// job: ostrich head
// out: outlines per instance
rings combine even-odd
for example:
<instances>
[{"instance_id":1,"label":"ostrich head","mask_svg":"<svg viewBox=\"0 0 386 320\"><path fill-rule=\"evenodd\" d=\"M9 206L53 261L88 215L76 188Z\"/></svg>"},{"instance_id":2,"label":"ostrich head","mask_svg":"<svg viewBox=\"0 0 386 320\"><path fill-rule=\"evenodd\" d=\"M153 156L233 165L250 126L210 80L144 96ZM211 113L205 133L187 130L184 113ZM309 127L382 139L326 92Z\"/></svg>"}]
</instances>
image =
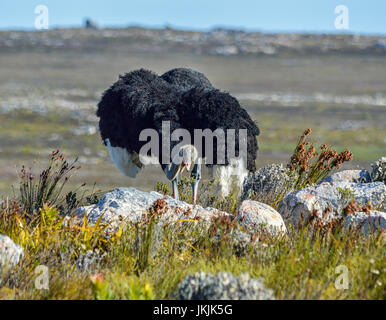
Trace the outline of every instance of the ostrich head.
<instances>
[{"instance_id":1,"label":"ostrich head","mask_svg":"<svg viewBox=\"0 0 386 320\"><path fill-rule=\"evenodd\" d=\"M179 152L175 155L173 159L173 163L180 163L181 173L185 170L190 171L191 168L197 159L198 155L197 149L192 145L185 145L180 148Z\"/></svg>"},{"instance_id":2,"label":"ostrich head","mask_svg":"<svg viewBox=\"0 0 386 320\"><path fill-rule=\"evenodd\" d=\"M198 159L198 152L196 148L192 145L183 145L179 150L173 157L172 161L169 165L165 167L164 171L168 179L172 181L173 193L174 198L178 200L178 189L177 185L178 179L178 175L185 170L190 171L193 165ZM193 203L195 206L197 194L198 179L192 184L193 192ZM192 172L192 176L196 174L197 168Z\"/></svg>"},{"instance_id":3,"label":"ostrich head","mask_svg":"<svg viewBox=\"0 0 386 320\"><path fill-rule=\"evenodd\" d=\"M177 175L185 170L189 171L194 163L198 157L198 153L196 148L192 145L183 145L179 150L173 157L172 161L165 169L165 173L168 179L172 180L176 179Z\"/></svg>"}]
</instances>

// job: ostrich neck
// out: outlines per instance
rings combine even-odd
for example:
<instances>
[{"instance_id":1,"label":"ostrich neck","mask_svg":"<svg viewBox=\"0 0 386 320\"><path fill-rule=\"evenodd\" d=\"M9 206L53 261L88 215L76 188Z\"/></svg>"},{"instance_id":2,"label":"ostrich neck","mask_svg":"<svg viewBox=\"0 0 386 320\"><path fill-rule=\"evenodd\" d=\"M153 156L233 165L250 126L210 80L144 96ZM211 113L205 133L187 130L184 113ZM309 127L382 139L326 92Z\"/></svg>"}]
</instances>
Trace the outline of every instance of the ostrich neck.
<instances>
[{"instance_id":1,"label":"ostrich neck","mask_svg":"<svg viewBox=\"0 0 386 320\"><path fill-rule=\"evenodd\" d=\"M169 165L166 165L164 169L165 174L168 179L170 180L174 180L177 176L180 170L180 166L182 165L178 165L173 162Z\"/></svg>"}]
</instances>

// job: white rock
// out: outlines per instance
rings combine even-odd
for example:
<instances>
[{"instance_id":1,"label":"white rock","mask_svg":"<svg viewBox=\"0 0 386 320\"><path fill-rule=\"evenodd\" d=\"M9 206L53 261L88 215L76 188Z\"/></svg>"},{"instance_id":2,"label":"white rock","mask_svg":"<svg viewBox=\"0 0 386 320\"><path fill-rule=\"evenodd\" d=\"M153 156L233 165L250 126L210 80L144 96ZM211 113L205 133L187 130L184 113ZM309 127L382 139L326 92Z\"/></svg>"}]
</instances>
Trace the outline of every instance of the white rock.
<instances>
[{"instance_id":1,"label":"white rock","mask_svg":"<svg viewBox=\"0 0 386 320\"><path fill-rule=\"evenodd\" d=\"M23 251L21 247L13 242L9 237L4 235L0 235L0 269L5 266L13 266L17 264L19 262L23 255Z\"/></svg>"},{"instance_id":2,"label":"white rock","mask_svg":"<svg viewBox=\"0 0 386 320\"><path fill-rule=\"evenodd\" d=\"M356 182L360 180L362 181L360 182L370 182L370 175L368 171L366 170L342 170L344 171L337 172L329 176L321 181L321 183L327 182L331 183L342 182Z\"/></svg>"},{"instance_id":3,"label":"white rock","mask_svg":"<svg viewBox=\"0 0 386 320\"><path fill-rule=\"evenodd\" d=\"M283 233L287 231L285 224L281 215L273 208L266 204L255 201L249 200L244 200L241 205L238 212L238 218L245 227L257 229L262 229L272 234Z\"/></svg>"},{"instance_id":4,"label":"white rock","mask_svg":"<svg viewBox=\"0 0 386 320\"><path fill-rule=\"evenodd\" d=\"M345 190L350 189L353 196L357 201L364 205L370 202L374 208L382 210L386 207L386 185L380 182L366 183L358 183L341 181L339 182L326 182L291 193L284 197L279 206L278 211L282 216L287 226L291 224L295 227L300 227L302 216L305 222L315 210L326 223L333 218L337 218L342 217L342 213L345 205L341 199L341 195L338 188ZM322 215L327 208L332 209L323 218Z\"/></svg>"},{"instance_id":5,"label":"white rock","mask_svg":"<svg viewBox=\"0 0 386 320\"><path fill-rule=\"evenodd\" d=\"M105 194L104 196L97 204L79 208L75 212L75 214L87 214L88 221L94 224L103 213L102 221L111 223L113 227L121 224L122 220L133 223L139 222L145 219L149 209L157 199L165 199L164 207L160 216L160 220L166 222L177 221L183 219L201 219L209 222L212 218L222 216L233 217L227 213L213 208L206 208L196 205L195 207L191 204L181 201L177 201L169 196L165 196L156 192L143 192L132 187L115 189Z\"/></svg>"},{"instance_id":6,"label":"white rock","mask_svg":"<svg viewBox=\"0 0 386 320\"><path fill-rule=\"evenodd\" d=\"M241 274L237 277L230 273L226 272L220 272L215 275L210 273L198 272L184 278L173 295L178 300L275 300L272 289L268 289L264 286L263 279L254 279L250 277L248 273Z\"/></svg>"},{"instance_id":7,"label":"white rock","mask_svg":"<svg viewBox=\"0 0 386 320\"><path fill-rule=\"evenodd\" d=\"M386 213L378 211L370 211L370 213L368 214L364 212L355 212L354 214L350 214L346 217L344 221L344 225L345 229L353 228L362 230L361 231L364 235L368 235L368 234L376 231L385 232L386 228Z\"/></svg>"}]
</instances>

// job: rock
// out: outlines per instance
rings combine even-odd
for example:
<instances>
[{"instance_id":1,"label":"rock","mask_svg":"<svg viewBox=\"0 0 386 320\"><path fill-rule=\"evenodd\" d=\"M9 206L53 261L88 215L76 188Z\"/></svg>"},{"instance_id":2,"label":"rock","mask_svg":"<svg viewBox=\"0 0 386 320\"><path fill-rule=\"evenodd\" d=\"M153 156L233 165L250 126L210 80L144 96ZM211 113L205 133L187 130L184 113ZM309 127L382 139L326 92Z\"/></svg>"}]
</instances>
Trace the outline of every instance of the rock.
<instances>
[{"instance_id":1,"label":"rock","mask_svg":"<svg viewBox=\"0 0 386 320\"><path fill-rule=\"evenodd\" d=\"M367 183L371 181L370 175L368 171L366 170L346 170L338 172L337 172L329 176L321 181L320 183L329 182L329 183L342 182L356 182Z\"/></svg>"},{"instance_id":2,"label":"rock","mask_svg":"<svg viewBox=\"0 0 386 320\"><path fill-rule=\"evenodd\" d=\"M352 197L363 206L370 202L373 208L380 210L386 209L386 185L380 182L364 183L357 183L351 182L339 181L337 182L324 182L289 194L284 197L279 206L278 211L282 216L287 226L291 224L295 227L299 227L303 216L303 222L306 222L313 213L317 213L322 220L326 223L335 218L343 218L343 209L347 206L348 202ZM350 199L345 199L346 196Z\"/></svg>"},{"instance_id":3,"label":"rock","mask_svg":"<svg viewBox=\"0 0 386 320\"><path fill-rule=\"evenodd\" d=\"M350 229L352 228L361 230L363 235L367 235L376 231L385 232L386 228L386 213L378 211L370 211L369 213L361 212L356 212L347 216L344 221L344 225L345 229Z\"/></svg>"},{"instance_id":4,"label":"rock","mask_svg":"<svg viewBox=\"0 0 386 320\"><path fill-rule=\"evenodd\" d=\"M229 233L230 245L237 254L241 255L245 254L248 247L255 244L257 239L256 234L262 227L260 222L273 220L274 213L272 212L262 204L256 208L264 208L264 213L260 213L258 219L255 206L253 212L247 212L245 220L240 222L248 231L243 230L237 222L240 220L225 212L210 207L204 208L198 205L194 206L182 201L177 201L172 198L153 191L149 192L140 191L132 187L127 188L119 188L105 194L101 200L96 204L79 208L75 211L76 218L72 223L82 224L84 214L86 214L88 220L91 225L96 223L99 218L103 215L101 221L110 223L109 231L118 230L122 223L127 224L133 224L148 221L150 211L157 213L158 219L153 231L151 252L154 256L163 240L164 226L168 225L171 228L177 228L170 231L181 231L185 233L190 230L194 230L194 234L206 236L209 227L214 223L221 223ZM210 240L215 244L224 240L222 232L219 228ZM271 221L269 224L276 227L279 223ZM185 250L185 244L182 244L181 250ZM272 232L277 232L273 228ZM197 221L203 222L198 224ZM136 245L140 245L139 241Z\"/></svg>"},{"instance_id":5,"label":"rock","mask_svg":"<svg viewBox=\"0 0 386 320\"><path fill-rule=\"evenodd\" d=\"M286 188L290 181L289 172L282 164L271 164L261 168L246 178L243 184L243 191L241 196L241 200L253 199L261 202L270 203L274 202L279 194Z\"/></svg>"},{"instance_id":6,"label":"rock","mask_svg":"<svg viewBox=\"0 0 386 320\"><path fill-rule=\"evenodd\" d=\"M145 220L151 207L157 211L161 223L171 222L175 222L182 219L189 219L200 220L209 222L216 217L226 217L233 218L230 214L213 208L204 208L197 205L194 207L190 204L176 200L169 196L165 196L156 192L143 192L132 187L115 189L105 194L101 200L97 204L79 208L74 213L80 215L86 214L90 223L95 223L103 213L102 221L108 222L114 227L119 227L123 221L130 223L137 223Z\"/></svg>"},{"instance_id":7,"label":"rock","mask_svg":"<svg viewBox=\"0 0 386 320\"><path fill-rule=\"evenodd\" d=\"M273 235L280 233L286 233L287 230L285 224L281 215L273 208L266 204L255 201L249 200L244 200L239 209L237 218L240 220L242 225L250 229L264 230Z\"/></svg>"},{"instance_id":8,"label":"rock","mask_svg":"<svg viewBox=\"0 0 386 320\"><path fill-rule=\"evenodd\" d=\"M371 181L374 182L379 181L384 183L385 185L386 183L386 157L382 157L377 161L371 164L372 169L371 176Z\"/></svg>"},{"instance_id":9,"label":"rock","mask_svg":"<svg viewBox=\"0 0 386 320\"><path fill-rule=\"evenodd\" d=\"M187 276L179 285L174 295L175 298L179 300L274 300L273 293L271 289L266 289L261 280L253 279L246 273L236 277L229 273L225 272L220 272L216 275L209 273L199 272L192 275Z\"/></svg>"},{"instance_id":10,"label":"rock","mask_svg":"<svg viewBox=\"0 0 386 320\"><path fill-rule=\"evenodd\" d=\"M354 181L358 183L377 182L381 182L385 184L386 184L386 157L381 157L378 161L374 162L371 165L371 169L372 167L371 173L369 173L365 176L359 178Z\"/></svg>"},{"instance_id":11,"label":"rock","mask_svg":"<svg viewBox=\"0 0 386 320\"><path fill-rule=\"evenodd\" d=\"M23 251L21 247L13 242L9 237L4 235L0 235L0 269L3 267L7 266L8 267L16 265L19 262L23 255Z\"/></svg>"}]
</instances>

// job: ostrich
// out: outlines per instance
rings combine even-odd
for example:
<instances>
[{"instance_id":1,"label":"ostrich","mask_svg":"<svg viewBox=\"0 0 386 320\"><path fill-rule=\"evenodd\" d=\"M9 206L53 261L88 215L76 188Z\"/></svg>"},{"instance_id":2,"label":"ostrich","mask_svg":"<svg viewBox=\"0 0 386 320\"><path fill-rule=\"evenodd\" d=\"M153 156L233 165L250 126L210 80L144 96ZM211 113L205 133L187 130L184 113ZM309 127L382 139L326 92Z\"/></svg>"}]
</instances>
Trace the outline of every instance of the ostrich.
<instances>
[{"instance_id":1,"label":"ostrich","mask_svg":"<svg viewBox=\"0 0 386 320\"><path fill-rule=\"evenodd\" d=\"M220 184L222 197L229 194L230 187L233 182L240 188L249 171L256 171L255 163L258 145L256 136L260 133L258 127L245 110L234 97L213 87L209 80L201 73L190 69L182 68L175 68L160 76L150 71L143 69L136 70L120 76L118 81L105 91L98 105L97 115L100 119L99 126L102 140L107 147L111 158L117 167L124 175L135 178L144 166L146 158L140 151L147 141L141 141L140 136L141 132L146 129L154 129L162 139L159 139L159 151L155 160L160 164L166 176L172 183L173 198L178 199L178 177L184 170L191 171L193 199L193 204L196 204L199 182L201 178L201 167L207 156L208 150L197 150L196 141L180 146L178 141L174 141L163 134L163 124L166 120L170 125L170 132L179 129L185 129L194 137L194 130L199 129L221 130L234 129L236 140L234 148L238 149L238 129L246 129L247 135L247 159L231 159L227 156L223 159L218 159L217 139L213 139L212 163L205 163L210 170L212 175ZM170 163L163 163L163 157L172 155ZM174 156L170 153L174 146L178 149ZM221 148L227 151L228 143ZM169 143L170 148L165 148L165 142ZM152 157L151 153L145 156Z\"/></svg>"}]
</instances>

